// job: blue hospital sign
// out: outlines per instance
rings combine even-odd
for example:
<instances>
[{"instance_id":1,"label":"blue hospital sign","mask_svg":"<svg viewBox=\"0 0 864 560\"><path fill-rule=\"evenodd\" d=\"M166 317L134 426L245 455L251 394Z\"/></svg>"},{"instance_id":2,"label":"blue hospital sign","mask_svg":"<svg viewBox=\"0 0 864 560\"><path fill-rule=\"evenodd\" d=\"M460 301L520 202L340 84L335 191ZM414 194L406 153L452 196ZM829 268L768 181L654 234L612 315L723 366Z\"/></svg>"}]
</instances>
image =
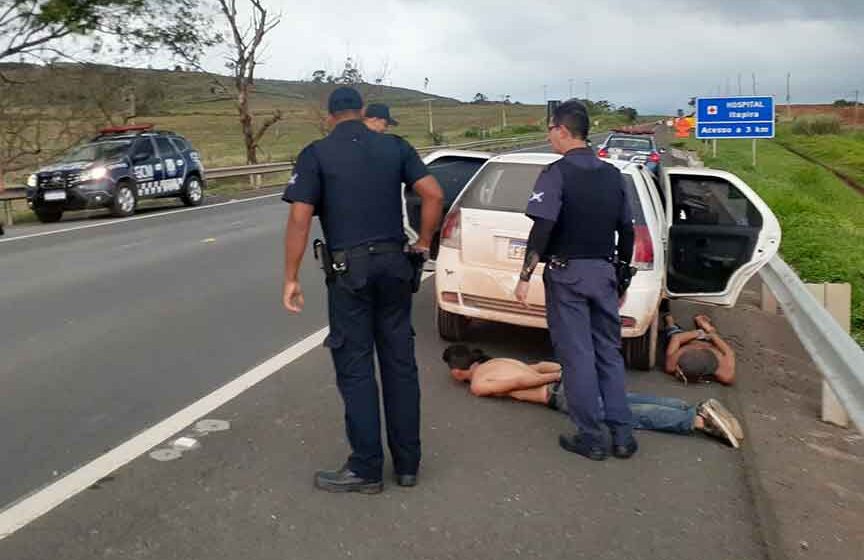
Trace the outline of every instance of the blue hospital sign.
<instances>
[{"instance_id":1,"label":"blue hospital sign","mask_svg":"<svg viewBox=\"0 0 864 560\"><path fill-rule=\"evenodd\" d=\"M696 125L696 138L704 139L721 138L773 138L775 117L774 110L774 98L770 96L752 97L736 96L738 97L697 98Z\"/></svg>"}]
</instances>

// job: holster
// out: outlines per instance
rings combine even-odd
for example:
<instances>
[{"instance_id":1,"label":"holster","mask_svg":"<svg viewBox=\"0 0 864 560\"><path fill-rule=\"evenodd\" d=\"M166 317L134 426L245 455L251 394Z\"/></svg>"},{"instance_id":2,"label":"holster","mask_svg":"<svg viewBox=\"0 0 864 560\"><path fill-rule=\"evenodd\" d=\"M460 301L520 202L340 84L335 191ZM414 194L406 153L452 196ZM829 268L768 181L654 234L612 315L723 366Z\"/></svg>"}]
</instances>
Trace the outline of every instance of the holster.
<instances>
[{"instance_id":1,"label":"holster","mask_svg":"<svg viewBox=\"0 0 864 560\"><path fill-rule=\"evenodd\" d=\"M315 239L313 243L313 252L315 259L321 263L325 276L328 280L334 279L338 276L346 273L348 269L347 260L345 253L341 252L339 258L334 257L334 254L329 249L326 243L320 239Z\"/></svg>"},{"instance_id":2,"label":"holster","mask_svg":"<svg viewBox=\"0 0 864 560\"><path fill-rule=\"evenodd\" d=\"M406 255L413 268L413 273L411 282L412 292L416 293L419 291L422 279L423 270L426 259L422 253L419 253L410 251L406 251Z\"/></svg>"},{"instance_id":3,"label":"holster","mask_svg":"<svg viewBox=\"0 0 864 560\"><path fill-rule=\"evenodd\" d=\"M639 270L627 263L621 262L616 260L612 263L614 267L617 281L617 289L619 298L623 296L630 285L633 277L637 272Z\"/></svg>"}]
</instances>

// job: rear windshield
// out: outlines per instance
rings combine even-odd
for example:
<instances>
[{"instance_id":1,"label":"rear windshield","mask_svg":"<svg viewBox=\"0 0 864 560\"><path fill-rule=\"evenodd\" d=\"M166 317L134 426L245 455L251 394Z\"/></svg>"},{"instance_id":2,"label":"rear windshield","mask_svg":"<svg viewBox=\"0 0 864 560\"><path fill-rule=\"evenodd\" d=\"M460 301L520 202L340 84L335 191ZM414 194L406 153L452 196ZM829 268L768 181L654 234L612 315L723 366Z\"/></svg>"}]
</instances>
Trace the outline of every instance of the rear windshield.
<instances>
[{"instance_id":1,"label":"rear windshield","mask_svg":"<svg viewBox=\"0 0 864 560\"><path fill-rule=\"evenodd\" d=\"M546 166L542 165L506 163L489 163L471 183L466 190L458 206L468 209L480 209L524 213L526 209L528 200L539 175ZM637 225L645 225L645 218L632 176L626 173L622 173L629 197L634 219Z\"/></svg>"},{"instance_id":2,"label":"rear windshield","mask_svg":"<svg viewBox=\"0 0 864 560\"><path fill-rule=\"evenodd\" d=\"M483 159L469 158L456 156L444 156L427 165L429 171L437 180L444 191L446 200L450 203L458 196L467 183L485 162Z\"/></svg>"},{"instance_id":3,"label":"rear windshield","mask_svg":"<svg viewBox=\"0 0 864 560\"><path fill-rule=\"evenodd\" d=\"M619 148L627 150L648 151L652 151L652 144L650 139L646 138L618 137L613 137L607 142L607 147L612 148Z\"/></svg>"}]
</instances>

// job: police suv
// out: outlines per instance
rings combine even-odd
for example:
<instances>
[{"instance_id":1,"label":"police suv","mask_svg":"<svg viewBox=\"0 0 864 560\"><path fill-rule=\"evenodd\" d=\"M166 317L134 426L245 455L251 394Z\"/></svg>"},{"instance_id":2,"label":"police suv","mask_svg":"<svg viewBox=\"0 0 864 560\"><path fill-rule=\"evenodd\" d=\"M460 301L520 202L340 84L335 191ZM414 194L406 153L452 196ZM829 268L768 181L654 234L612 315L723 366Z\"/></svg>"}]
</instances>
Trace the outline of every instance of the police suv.
<instances>
[{"instance_id":1,"label":"police suv","mask_svg":"<svg viewBox=\"0 0 864 560\"><path fill-rule=\"evenodd\" d=\"M186 206L196 206L202 203L205 177L199 154L184 137L171 132L153 130L152 125L135 125L102 129L99 135L88 142L71 149L56 162L31 175L27 182L27 201L39 220L46 223L59 221L65 211L102 207L108 207L115 216L129 216L134 213L139 201L144 199L178 197Z\"/></svg>"}]
</instances>

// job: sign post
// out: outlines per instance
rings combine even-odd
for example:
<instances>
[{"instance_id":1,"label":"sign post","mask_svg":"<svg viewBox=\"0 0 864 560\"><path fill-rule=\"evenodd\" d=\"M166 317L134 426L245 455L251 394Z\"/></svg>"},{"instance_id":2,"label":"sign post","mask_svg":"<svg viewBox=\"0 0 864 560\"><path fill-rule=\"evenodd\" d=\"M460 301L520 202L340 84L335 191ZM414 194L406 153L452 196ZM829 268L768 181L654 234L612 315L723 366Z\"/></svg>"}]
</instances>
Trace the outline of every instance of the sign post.
<instances>
[{"instance_id":1,"label":"sign post","mask_svg":"<svg viewBox=\"0 0 864 560\"><path fill-rule=\"evenodd\" d=\"M719 139L746 138L753 139L753 165L756 166L756 138L773 138L775 133L775 107L774 98L770 96L733 96L731 97L696 98L696 138L714 140ZM714 151L716 157L716 144Z\"/></svg>"}]
</instances>

